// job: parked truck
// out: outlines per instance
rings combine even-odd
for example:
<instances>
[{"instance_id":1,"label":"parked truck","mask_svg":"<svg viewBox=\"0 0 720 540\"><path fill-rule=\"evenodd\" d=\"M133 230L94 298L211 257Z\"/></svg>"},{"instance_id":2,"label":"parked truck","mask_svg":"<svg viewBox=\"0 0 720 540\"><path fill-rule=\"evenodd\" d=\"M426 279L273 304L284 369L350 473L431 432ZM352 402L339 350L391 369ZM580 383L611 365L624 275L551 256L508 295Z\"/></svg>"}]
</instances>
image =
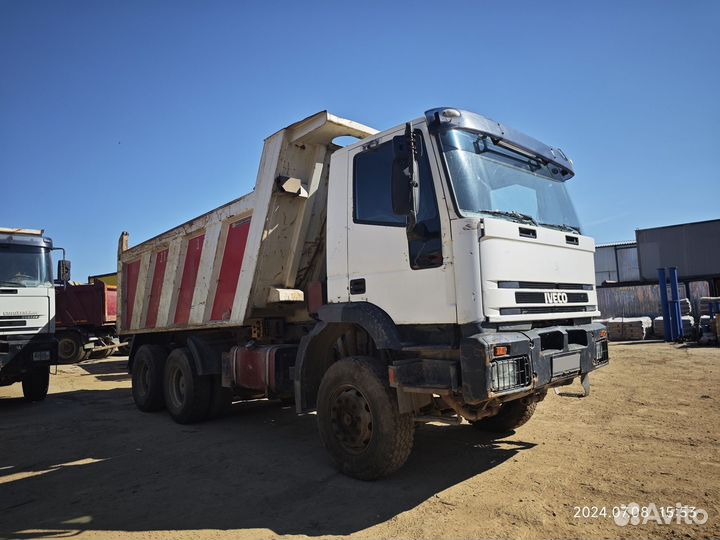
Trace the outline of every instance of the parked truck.
<instances>
[{"instance_id":1,"label":"parked truck","mask_svg":"<svg viewBox=\"0 0 720 540\"><path fill-rule=\"evenodd\" d=\"M56 290L56 331L58 342L58 355L61 363L75 363L91 358L105 358L117 350L120 345L116 331L117 286L108 285L103 281L98 279L86 284L69 284Z\"/></svg>"},{"instance_id":2,"label":"parked truck","mask_svg":"<svg viewBox=\"0 0 720 540\"><path fill-rule=\"evenodd\" d=\"M43 230L11 228L0 228L0 387L21 382L24 396L28 401L42 401L48 393L50 365L57 363L57 342L55 336L55 297L51 253L54 245L51 239L43 236ZM63 259L59 263L59 279L66 281L69 277L69 263Z\"/></svg>"},{"instance_id":3,"label":"parked truck","mask_svg":"<svg viewBox=\"0 0 720 540\"><path fill-rule=\"evenodd\" d=\"M594 284L594 240L583 235L565 184L575 173L565 153L478 114L451 108L429 109L422 117L383 132L322 112L287 127L266 139L254 191L132 248L126 232L120 236L118 260L119 285L118 332L133 339L129 363L134 401L141 411L166 410L179 423L194 422L220 414L233 399L267 398L293 401L298 413L316 410L321 441L341 471L362 480L382 477L401 467L412 449L415 422L469 423L479 430L508 431L525 423L551 387L566 385L579 377L587 388L589 373L608 363L607 332L591 319L599 315ZM343 148L332 142L347 135L360 140Z\"/></svg>"}]
</instances>

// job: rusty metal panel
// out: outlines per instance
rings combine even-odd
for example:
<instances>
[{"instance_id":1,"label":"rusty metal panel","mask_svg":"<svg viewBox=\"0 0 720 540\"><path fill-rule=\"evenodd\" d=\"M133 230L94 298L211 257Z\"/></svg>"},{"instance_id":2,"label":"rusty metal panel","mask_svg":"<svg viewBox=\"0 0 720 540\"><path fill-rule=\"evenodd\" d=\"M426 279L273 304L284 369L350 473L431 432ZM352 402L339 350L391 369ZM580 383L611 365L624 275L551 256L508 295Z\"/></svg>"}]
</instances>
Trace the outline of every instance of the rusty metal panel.
<instances>
[{"instance_id":1,"label":"rusty metal panel","mask_svg":"<svg viewBox=\"0 0 720 540\"><path fill-rule=\"evenodd\" d=\"M640 273L643 280L657 280L657 268L677 266L680 279L693 279L720 275L720 220L714 220L635 231L638 247Z\"/></svg>"}]
</instances>

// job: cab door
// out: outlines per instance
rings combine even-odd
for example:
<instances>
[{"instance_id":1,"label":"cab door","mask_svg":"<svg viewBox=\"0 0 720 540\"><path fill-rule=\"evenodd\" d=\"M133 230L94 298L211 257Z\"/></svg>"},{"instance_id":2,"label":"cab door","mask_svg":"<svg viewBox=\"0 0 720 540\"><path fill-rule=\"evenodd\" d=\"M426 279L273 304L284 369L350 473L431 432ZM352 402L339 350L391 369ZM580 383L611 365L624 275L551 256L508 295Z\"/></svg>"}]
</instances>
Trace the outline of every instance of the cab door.
<instances>
[{"instance_id":1,"label":"cab door","mask_svg":"<svg viewBox=\"0 0 720 540\"><path fill-rule=\"evenodd\" d=\"M435 180L438 176L436 164L428 152L427 135L419 129L415 130L421 140L419 160L420 210L418 218L417 239L409 241L406 229L406 217L393 214L391 202L391 175L394 156L392 138L404 132L400 129L375 141L351 151L348 157L348 283L351 302L365 301L377 305L389 314L396 324L455 323L456 318L454 280L450 266L451 254L444 252L450 244L447 210L445 204L439 205L436 193L443 193Z\"/></svg>"}]
</instances>

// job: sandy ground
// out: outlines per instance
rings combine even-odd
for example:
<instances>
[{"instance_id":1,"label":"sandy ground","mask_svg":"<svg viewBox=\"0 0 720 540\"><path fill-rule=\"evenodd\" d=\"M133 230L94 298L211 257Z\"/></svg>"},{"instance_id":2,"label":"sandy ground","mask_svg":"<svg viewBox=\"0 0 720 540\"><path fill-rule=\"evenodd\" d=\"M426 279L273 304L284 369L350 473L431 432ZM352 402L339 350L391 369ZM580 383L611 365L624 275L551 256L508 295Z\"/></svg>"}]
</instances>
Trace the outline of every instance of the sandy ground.
<instances>
[{"instance_id":1,"label":"sandy ground","mask_svg":"<svg viewBox=\"0 0 720 540\"><path fill-rule=\"evenodd\" d=\"M571 538L720 537L720 349L647 344L611 345L611 365L592 376L592 396L579 399L579 383L541 402L533 419L513 435L494 437L481 434L469 426L424 425L417 430L414 452L406 466L393 477L368 484L337 474L320 445L313 415L297 417L291 409L267 402L236 404L228 417L201 425L183 426L173 423L165 413L143 414L133 406L123 357L61 367L51 382L51 394L43 404L25 404L18 386L0 388L0 537L77 536L83 538L231 538L287 536L354 536L360 538ZM678 503L707 510L706 524L615 524L612 508L631 503L673 507ZM596 517L582 517L582 507L597 507Z\"/></svg>"}]
</instances>

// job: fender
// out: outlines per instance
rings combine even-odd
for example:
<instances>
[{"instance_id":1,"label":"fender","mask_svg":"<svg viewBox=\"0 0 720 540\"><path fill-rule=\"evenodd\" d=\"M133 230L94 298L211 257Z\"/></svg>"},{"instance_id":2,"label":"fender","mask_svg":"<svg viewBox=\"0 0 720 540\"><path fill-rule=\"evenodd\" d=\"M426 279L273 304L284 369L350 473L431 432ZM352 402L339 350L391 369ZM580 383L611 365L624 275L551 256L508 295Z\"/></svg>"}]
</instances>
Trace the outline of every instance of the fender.
<instances>
[{"instance_id":1,"label":"fender","mask_svg":"<svg viewBox=\"0 0 720 540\"><path fill-rule=\"evenodd\" d=\"M377 349L400 350L402 346L398 329L389 315L379 307L367 302L325 304L318 309L318 322L308 334L301 339L294 369L294 382L296 409L298 413L314 408L317 393L321 379L325 372L334 361L333 347L337 339L351 327L356 326L365 330L373 340Z\"/></svg>"},{"instance_id":2,"label":"fender","mask_svg":"<svg viewBox=\"0 0 720 540\"><path fill-rule=\"evenodd\" d=\"M368 332L378 349L398 350L402 347L399 332L392 318L381 308L369 302L355 302L349 303L325 304L318 309L318 318L322 321L329 323L343 323L356 325Z\"/></svg>"},{"instance_id":3,"label":"fender","mask_svg":"<svg viewBox=\"0 0 720 540\"><path fill-rule=\"evenodd\" d=\"M196 335L192 335L187 338L186 344L190 351L193 358L196 371L198 375L216 375L221 374L221 358L223 347L218 347L208 342L200 336Z\"/></svg>"}]
</instances>

